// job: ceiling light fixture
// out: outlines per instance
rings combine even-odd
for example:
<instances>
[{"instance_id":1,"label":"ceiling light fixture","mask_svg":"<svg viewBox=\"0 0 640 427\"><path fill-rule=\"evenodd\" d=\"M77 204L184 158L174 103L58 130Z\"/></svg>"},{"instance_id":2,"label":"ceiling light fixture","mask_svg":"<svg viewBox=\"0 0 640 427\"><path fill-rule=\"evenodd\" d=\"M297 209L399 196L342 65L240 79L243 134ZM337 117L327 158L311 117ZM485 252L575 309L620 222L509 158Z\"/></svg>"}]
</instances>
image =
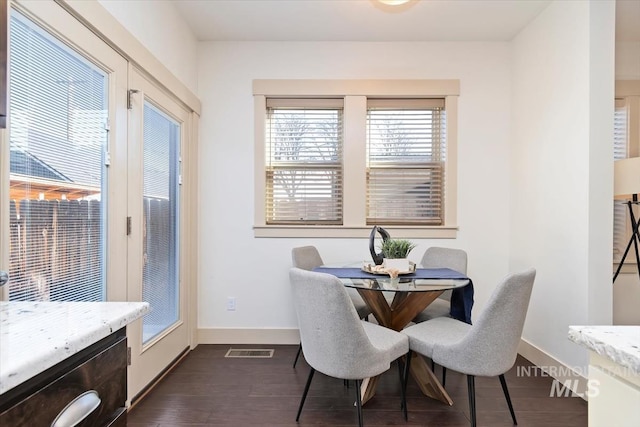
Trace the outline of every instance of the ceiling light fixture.
<instances>
[{"instance_id":1,"label":"ceiling light fixture","mask_svg":"<svg viewBox=\"0 0 640 427\"><path fill-rule=\"evenodd\" d=\"M374 7L386 13L401 13L411 8L417 4L419 0L369 0Z\"/></svg>"}]
</instances>

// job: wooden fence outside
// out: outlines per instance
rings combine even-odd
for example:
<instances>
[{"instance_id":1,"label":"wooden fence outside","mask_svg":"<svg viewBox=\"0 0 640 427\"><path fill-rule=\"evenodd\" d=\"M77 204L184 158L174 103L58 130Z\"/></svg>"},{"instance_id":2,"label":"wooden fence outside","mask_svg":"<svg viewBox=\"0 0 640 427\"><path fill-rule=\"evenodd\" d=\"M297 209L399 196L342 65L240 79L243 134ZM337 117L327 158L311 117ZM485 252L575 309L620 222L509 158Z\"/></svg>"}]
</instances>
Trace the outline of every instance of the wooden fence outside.
<instances>
[{"instance_id":1,"label":"wooden fence outside","mask_svg":"<svg viewBox=\"0 0 640 427\"><path fill-rule=\"evenodd\" d=\"M103 254L104 250L101 201L35 200L10 201L10 269L9 300L44 301L75 300L80 301L99 301L105 299ZM144 198L144 252L145 264L143 273L145 282L154 285L143 298L157 300L155 314L159 316L164 309L162 300L175 301L175 288L171 285L176 274L171 261L176 254L171 243L176 237L171 225L175 219L172 215L169 201Z\"/></svg>"},{"instance_id":2,"label":"wooden fence outside","mask_svg":"<svg viewBox=\"0 0 640 427\"><path fill-rule=\"evenodd\" d=\"M64 299L64 295L75 294L79 300L103 300L102 280L101 209L99 201L74 201L22 200L10 202L10 281L9 296L10 300L53 301ZM82 289L82 296L78 293Z\"/></svg>"}]
</instances>

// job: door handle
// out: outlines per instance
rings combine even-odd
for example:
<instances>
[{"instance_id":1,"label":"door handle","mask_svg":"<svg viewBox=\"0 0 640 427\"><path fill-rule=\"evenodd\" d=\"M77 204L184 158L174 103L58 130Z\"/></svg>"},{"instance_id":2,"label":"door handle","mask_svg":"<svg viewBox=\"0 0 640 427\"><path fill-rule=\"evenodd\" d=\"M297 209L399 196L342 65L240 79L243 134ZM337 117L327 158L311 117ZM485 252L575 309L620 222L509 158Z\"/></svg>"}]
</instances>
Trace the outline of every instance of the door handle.
<instances>
[{"instance_id":1,"label":"door handle","mask_svg":"<svg viewBox=\"0 0 640 427\"><path fill-rule=\"evenodd\" d=\"M0 271L0 287L6 284L9 280L9 276L7 272L5 271Z\"/></svg>"}]
</instances>

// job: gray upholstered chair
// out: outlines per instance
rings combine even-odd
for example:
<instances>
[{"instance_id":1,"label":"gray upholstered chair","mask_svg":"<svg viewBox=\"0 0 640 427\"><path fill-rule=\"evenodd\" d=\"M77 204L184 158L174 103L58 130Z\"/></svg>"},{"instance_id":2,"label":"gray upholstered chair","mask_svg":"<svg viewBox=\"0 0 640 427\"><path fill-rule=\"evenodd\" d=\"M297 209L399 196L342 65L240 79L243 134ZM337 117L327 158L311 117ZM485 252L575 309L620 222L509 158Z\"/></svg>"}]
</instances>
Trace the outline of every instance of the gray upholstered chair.
<instances>
[{"instance_id":1,"label":"gray upholstered chair","mask_svg":"<svg viewBox=\"0 0 640 427\"><path fill-rule=\"evenodd\" d=\"M421 263L421 267L426 268L448 268L457 271L466 275L467 271L467 255L465 250L439 247L429 247L424 254ZM451 290L445 292L414 318L414 322L418 323L438 317L449 316L450 310L450 306Z\"/></svg>"},{"instance_id":2,"label":"gray upholstered chair","mask_svg":"<svg viewBox=\"0 0 640 427\"><path fill-rule=\"evenodd\" d=\"M430 358L440 365L467 375L470 413L472 427L476 427L475 382L475 376L499 376L502 387L514 424L517 424L504 375L514 365L517 355L517 347L520 340L536 272L531 269L524 272L507 276L494 291L478 320L472 325L447 317L440 317L411 326L402 331L409 337L410 351L407 365L410 364L411 352L416 352Z\"/></svg>"},{"instance_id":3,"label":"gray upholstered chair","mask_svg":"<svg viewBox=\"0 0 640 427\"><path fill-rule=\"evenodd\" d=\"M316 371L332 377L356 381L356 397L359 425L362 426L361 382L365 378L377 376L388 370L391 363L408 352L408 340L406 335L360 319L341 281L335 276L292 268L290 274L292 292L300 330L301 342L306 359L311 368L300 403L296 419L298 422L313 376ZM402 391L402 407L406 420L406 407L403 369L399 360L400 380Z\"/></svg>"},{"instance_id":4,"label":"gray upholstered chair","mask_svg":"<svg viewBox=\"0 0 640 427\"><path fill-rule=\"evenodd\" d=\"M292 249L292 259L293 267L305 270L311 270L324 264L324 263L316 247L314 246L304 246L302 247L297 247ZM356 289L350 288L347 292L360 318L365 319L372 312L357 292ZM295 367L302 351L302 345L300 345L297 352L294 362L293 367Z\"/></svg>"}]
</instances>

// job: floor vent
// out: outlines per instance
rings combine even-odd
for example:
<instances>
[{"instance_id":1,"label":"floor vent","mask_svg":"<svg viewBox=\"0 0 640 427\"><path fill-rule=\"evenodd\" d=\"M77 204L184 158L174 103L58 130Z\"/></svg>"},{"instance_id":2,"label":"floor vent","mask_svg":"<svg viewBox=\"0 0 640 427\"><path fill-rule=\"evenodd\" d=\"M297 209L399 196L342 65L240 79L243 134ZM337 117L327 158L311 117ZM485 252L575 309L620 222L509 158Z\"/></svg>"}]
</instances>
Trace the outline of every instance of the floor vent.
<instances>
[{"instance_id":1,"label":"floor vent","mask_svg":"<svg viewBox=\"0 0 640 427\"><path fill-rule=\"evenodd\" d=\"M230 348L225 355L226 358L272 358L274 353L274 349L236 349Z\"/></svg>"}]
</instances>

